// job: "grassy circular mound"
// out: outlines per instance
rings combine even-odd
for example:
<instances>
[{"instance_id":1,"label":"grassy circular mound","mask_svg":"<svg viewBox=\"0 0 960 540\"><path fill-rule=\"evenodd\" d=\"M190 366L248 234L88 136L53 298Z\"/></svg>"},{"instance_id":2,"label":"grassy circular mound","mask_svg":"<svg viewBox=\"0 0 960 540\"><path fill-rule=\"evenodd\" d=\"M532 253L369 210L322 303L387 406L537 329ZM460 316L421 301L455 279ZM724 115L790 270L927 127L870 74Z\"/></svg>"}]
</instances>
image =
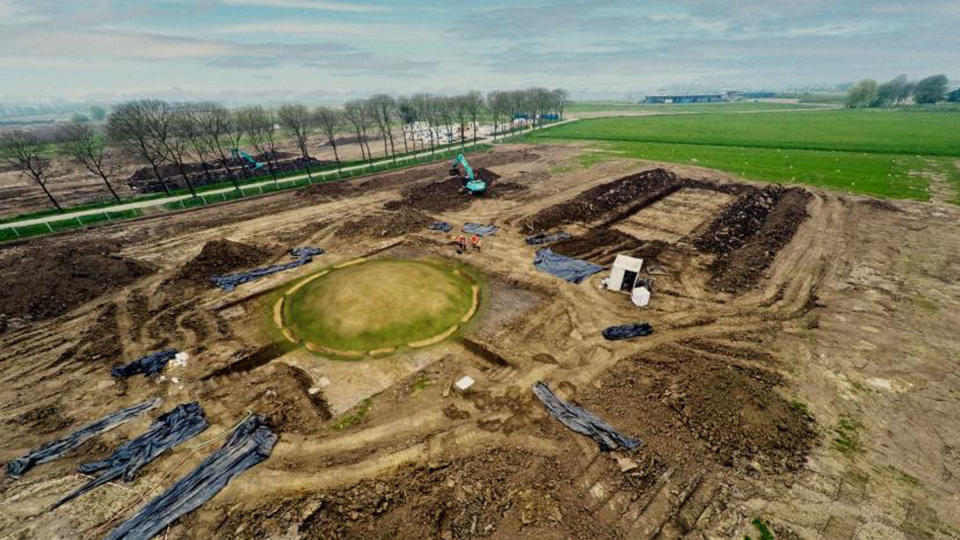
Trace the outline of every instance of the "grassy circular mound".
<instances>
[{"instance_id":1,"label":"grassy circular mound","mask_svg":"<svg viewBox=\"0 0 960 540\"><path fill-rule=\"evenodd\" d=\"M370 351L401 346L432 338L455 328L472 309L474 297L471 281L457 270L430 261L414 260L374 260L338 269L307 282L289 295L283 305L283 324L302 342L340 351Z\"/></svg>"}]
</instances>

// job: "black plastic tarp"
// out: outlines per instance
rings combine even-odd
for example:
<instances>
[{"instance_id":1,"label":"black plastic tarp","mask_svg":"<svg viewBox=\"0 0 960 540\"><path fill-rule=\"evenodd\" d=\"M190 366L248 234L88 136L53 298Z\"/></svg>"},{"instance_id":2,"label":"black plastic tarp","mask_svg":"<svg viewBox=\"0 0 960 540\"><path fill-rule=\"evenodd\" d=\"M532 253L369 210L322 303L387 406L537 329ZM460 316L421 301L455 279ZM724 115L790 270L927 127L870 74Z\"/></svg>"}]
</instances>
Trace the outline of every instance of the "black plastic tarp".
<instances>
[{"instance_id":1,"label":"black plastic tarp","mask_svg":"<svg viewBox=\"0 0 960 540\"><path fill-rule=\"evenodd\" d=\"M312 261L312 257L308 256L287 263L275 265L246 272L227 275L213 276L211 279L215 285L226 291L232 291L239 285L245 283L282 271L301 266Z\"/></svg>"},{"instance_id":2,"label":"black plastic tarp","mask_svg":"<svg viewBox=\"0 0 960 540\"><path fill-rule=\"evenodd\" d=\"M261 415L254 415L241 423L223 446L204 460L201 464L145 506L132 518L115 529L107 536L105 540L148 540L180 517L196 509L223 489L233 478L269 457L277 439Z\"/></svg>"},{"instance_id":3,"label":"black plastic tarp","mask_svg":"<svg viewBox=\"0 0 960 540\"><path fill-rule=\"evenodd\" d=\"M642 444L640 440L622 435L606 422L583 408L571 404L559 398L543 381L534 384L532 389L535 394L553 416L573 431L589 436L596 442L602 451L611 451L621 447L630 450Z\"/></svg>"},{"instance_id":4,"label":"black plastic tarp","mask_svg":"<svg viewBox=\"0 0 960 540\"><path fill-rule=\"evenodd\" d=\"M561 255L554 252L549 248L544 248L537 251L534 258L534 264L537 269L549 273L573 283L578 284L591 275L599 272L603 270L601 266L582 260Z\"/></svg>"},{"instance_id":5,"label":"black plastic tarp","mask_svg":"<svg viewBox=\"0 0 960 540\"><path fill-rule=\"evenodd\" d=\"M164 370L168 362L176 356L178 350L171 348L165 350L156 352L133 361L125 365L112 368L111 375L115 378L126 378L138 374L142 374L146 376L152 376L158 374Z\"/></svg>"},{"instance_id":6,"label":"black plastic tarp","mask_svg":"<svg viewBox=\"0 0 960 540\"><path fill-rule=\"evenodd\" d=\"M433 230L440 231L445 233L449 233L452 229L452 225L446 222L436 222L427 226L428 229Z\"/></svg>"},{"instance_id":7,"label":"black plastic tarp","mask_svg":"<svg viewBox=\"0 0 960 540\"><path fill-rule=\"evenodd\" d=\"M603 330L602 334L605 339L613 341L645 336L649 335L654 332L652 326L648 323L634 323L624 325L612 326Z\"/></svg>"},{"instance_id":8,"label":"black plastic tarp","mask_svg":"<svg viewBox=\"0 0 960 540\"><path fill-rule=\"evenodd\" d=\"M325 252L324 248L312 247L297 247L290 250L290 257L297 259L301 259L307 257L311 257L324 254Z\"/></svg>"},{"instance_id":9,"label":"black plastic tarp","mask_svg":"<svg viewBox=\"0 0 960 540\"><path fill-rule=\"evenodd\" d=\"M499 227L492 225L488 225L476 223L465 223L462 227L462 231L469 234L474 234L478 236L489 236L495 234Z\"/></svg>"},{"instance_id":10,"label":"black plastic tarp","mask_svg":"<svg viewBox=\"0 0 960 540\"><path fill-rule=\"evenodd\" d=\"M125 482L131 482L139 470L163 453L177 445L193 437L207 428L208 424L203 409L195 402L180 405L155 419L145 433L117 447L111 455L104 460L79 465L78 472L88 474L103 471L99 476L54 504L53 509L105 483L122 477Z\"/></svg>"},{"instance_id":11,"label":"black plastic tarp","mask_svg":"<svg viewBox=\"0 0 960 540\"><path fill-rule=\"evenodd\" d=\"M48 443L20 458L11 461L6 464L7 475L13 478L18 478L35 465L48 462L79 446L88 440L112 429L126 422L144 412L159 406L162 402L161 398L154 399L117 411L79 429L58 440Z\"/></svg>"},{"instance_id":12,"label":"black plastic tarp","mask_svg":"<svg viewBox=\"0 0 960 540\"><path fill-rule=\"evenodd\" d=\"M573 236L563 231L559 231L551 234L541 233L531 236L525 238L525 243L529 245L542 245L570 239Z\"/></svg>"}]
</instances>

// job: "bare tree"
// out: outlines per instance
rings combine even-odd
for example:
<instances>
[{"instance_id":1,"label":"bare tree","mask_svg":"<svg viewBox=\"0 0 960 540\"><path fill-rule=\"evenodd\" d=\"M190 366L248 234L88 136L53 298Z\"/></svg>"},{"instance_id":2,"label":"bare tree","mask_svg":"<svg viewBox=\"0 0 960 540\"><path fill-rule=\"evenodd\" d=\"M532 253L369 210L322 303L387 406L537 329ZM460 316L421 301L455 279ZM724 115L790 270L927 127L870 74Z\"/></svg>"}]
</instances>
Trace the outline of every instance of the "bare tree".
<instances>
[{"instance_id":1,"label":"bare tree","mask_svg":"<svg viewBox=\"0 0 960 540\"><path fill-rule=\"evenodd\" d=\"M369 144L366 139L366 128L369 124L369 120L367 108L362 100L351 100L344 104L344 111L346 117L354 127L356 131L358 141L360 145L363 159L364 155L364 146L366 146L366 158L372 166L372 152L370 151Z\"/></svg>"},{"instance_id":2,"label":"bare tree","mask_svg":"<svg viewBox=\"0 0 960 540\"><path fill-rule=\"evenodd\" d=\"M301 104L282 105L278 111L278 117L282 126L293 136L305 163L308 176L312 181L308 140L309 133L313 126L313 118L307 108Z\"/></svg>"},{"instance_id":3,"label":"bare tree","mask_svg":"<svg viewBox=\"0 0 960 540\"><path fill-rule=\"evenodd\" d=\"M186 186L193 197L198 196L187 169L187 161L189 157L191 134L194 130L193 121L189 107L184 105L180 105L172 109L169 134L162 139L162 143L167 158L175 164Z\"/></svg>"},{"instance_id":4,"label":"bare tree","mask_svg":"<svg viewBox=\"0 0 960 540\"><path fill-rule=\"evenodd\" d=\"M459 127L459 135L461 151L464 149L465 137L465 128L469 118L469 111L466 102L466 96L452 96L449 100L452 115L456 120Z\"/></svg>"},{"instance_id":5,"label":"bare tree","mask_svg":"<svg viewBox=\"0 0 960 540\"><path fill-rule=\"evenodd\" d=\"M79 163L92 174L100 177L115 200L119 202L121 199L110 182L110 178L116 173L116 167L108 163L111 157L106 141L105 135L94 128L91 124L83 122L72 122L58 130L58 138L63 144L64 149L69 156Z\"/></svg>"},{"instance_id":6,"label":"bare tree","mask_svg":"<svg viewBox=\"0 0 960 540\"><path fill-rule=\"evenodd\" d=\"M372 116L377 124L384 142L385 158L387 155L387 143L389 140L390 149L390 153L393 157L394 163L396 163L396 154L394 141L392 133L392 121L395 115L394 112L397 106L395 99L388 95L384 94L378 94L371 97L367 102Z\"/></svg>"},{"instance_id":7,"label":"bare tree","mask_svg":"<svg viewBox=\"0 0 960 540\"><path fill-rule=\"evenodd\" d=\"M432 155L435 151L433 132L433 125L434 115L433 110L435 98L429 94L421 93L414 95L411 99L413 105L416 111L417 118L421 122L426 129L426 133L431 150ZM421 141L423 134L421 131ZM421 142L422 147L425 143Z\"/></svg>"},{"instance_id":8,"label":"bare tree","mask_svg":"<svg viewBox=\"0 0 960 540\"><path fill-rule=\"evenodd\" d=\"M47 188L47 181L46 170L48 162L43 155L46 146L36 134L18 130L14 130L0 134L0 158L16 169L28 175L40 186L47 197L57 210L63 210Z\"/></svg>"},{"instance_id":9,"label":"bare tree","mask_svg":"<svg viewBox=\"0 0 960 540\"><path fill-rule=\"evenodd\" d=\"M567 90L558 88L551 92L558 113L558 118L562 120L566 103L569 99L569 94Z\"/></svg>"},{"instance_id":10,"label":"bare tree","mask_svg":"<svg viewBox=\"0 0 960 540\"><path fill-rule=\"evenodd\" d=\"M427 133L432 153L434 152L434 148L431 125L432 117L431 111L433 98L428 94L421 93L411 96L411 103L416 113L417 120L427 127ZM421 137L421 147L424 147L424 144Z\"/></svg>"},{"instance_id":11,"label":"bare tree","mask_svg":"<svg viewBox=\"0 0 960 540\"><path fill-rule=\"evenodd\" d=\"M341 117L336 111L328 107L321 106L317 108L314 115L317 123L326 137L334 152L335 159L339 173L341 170L341 163L338 152L336 140L337 131L340 125Z\"/></svg>"},{"instance_id":12,"label":"bare tree","mask_svg":"<svg viewBox=\"0 0 960 540\"><path fill-rule=\"evenodd\" d=\"M480 92L472 91L464 96L463 101L463 105L472 124L473 132L473 140L474 146L477 142L479 126L479 118L484 106L484 100Z\"/></svg>"},{"instance_id":13,"label":"bare tree","mask_svg":"<svg viewBox=\"0 0 960 540\"><path fill-rule=\"evenodd\" d=\"M408 139L410 130L411 132L417 119L417 111L415 105L410 97L401 96L397 101L397 115L400 120L404 146L404 152L409 153ZM416 151L415 143L414 139L414 151Z\"/></svg>"},{"instance_id":14,"label":"bare tree","mask_svg":"<svg viewBox=\"0 0 960 540\"><path fill-rule=\"evenodd\" d=\"M275 127L276 121L274 113L265 109L261 106L248 106L237 111L237 119L240 127L247 136L258 153L262 155L267 162L268 169L273 179L277 182L276 170L274 165L277 153Z\"/></svg>"},{"instance_id":15,"label":"bare tree","mask_svg":"<svg viewBox=\"0 0 960 540\"><path fill-rule=\"evenodd\" d=\"M453 128L455 113L455 98L441 96L436 100L435 107L437 118L444 128L444 133L448 143L452 144Z\"/></svg>"},{"instance_id":16,"label":"bare tree","mask_svg":"<svg viewBox=\"0 0 960 540\"><path fill-rule=\"evenodd\" d=\"M188 151L192 151L200 164L207 183L212 183L213 179L210 173L207 161L208 156L214 153L209 136L206 132L208 125L205 117L206 103L185 103L180 106L175 116L175 135L184 139L184 146Z\"/></svg>"},{"instance_id":17,"label":"bare tree","mask_svg":"<svg viewBox=\"0 0 960 540\"><path fill-rule=\"evenodd\" d=\"M506 111L505 102L506 93L499 91L492 91L487 93L486 99L487 107L490 111L494 122L494 139L495 141L499 130L500 120Z\"/></svg>"},{"instance_id":18,"label":"bare tree","mask_svg":"<svg viewBox=\"0 0 960 540\"><path fill-rule=\"evenodd\" d=\"M159 170L159 166L166 161L166 151L163 141L169 136L171 111L169 105L163 101L146 99L127 102L114 108L107 120L107 134L111 140L150 164L157 181L169 196L170 190Z\"/></svg>"},{"instance_id":19,"label":"bare tree","mask_svg":"<svg viewBox=\"0 0 960 540\"><path fill-rule=\"evenodd\" d=\"M193 109L193 113L198 134L203 138L203 145L221 164L237 190L241 189L236 175L231 168L231 151L238 146L242 131L238 129L234 118L230 111L221 105L213 102L197 103Z\"/></svg>"}]
</instances>

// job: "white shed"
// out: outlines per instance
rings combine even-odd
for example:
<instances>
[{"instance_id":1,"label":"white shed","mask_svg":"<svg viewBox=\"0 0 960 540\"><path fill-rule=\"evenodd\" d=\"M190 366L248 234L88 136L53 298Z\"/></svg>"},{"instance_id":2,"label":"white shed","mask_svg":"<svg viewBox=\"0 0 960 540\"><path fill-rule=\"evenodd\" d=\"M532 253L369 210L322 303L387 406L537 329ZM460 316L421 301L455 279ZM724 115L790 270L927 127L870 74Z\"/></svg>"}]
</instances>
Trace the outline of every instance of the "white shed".
<instances>
[{"instance_id":1,"label":"white shed","mask_svg":"<svg viewBox=\"0 0 960 540\"><path fill-rule=\"evenodd\" d=\"M619 291L624 291L629 293L633 290L643 263L643 259L622 255L617 255L612 267L609 278L605 282L608 290Z\"/></svg>"}]
</instances>

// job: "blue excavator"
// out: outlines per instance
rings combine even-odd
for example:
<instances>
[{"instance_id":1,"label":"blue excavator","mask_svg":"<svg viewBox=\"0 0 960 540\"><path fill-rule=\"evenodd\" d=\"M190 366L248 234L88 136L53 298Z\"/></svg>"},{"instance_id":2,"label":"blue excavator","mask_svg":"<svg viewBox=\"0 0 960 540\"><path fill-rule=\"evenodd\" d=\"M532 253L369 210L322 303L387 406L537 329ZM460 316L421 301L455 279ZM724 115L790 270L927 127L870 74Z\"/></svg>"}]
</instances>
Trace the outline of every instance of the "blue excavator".
<instances>
[{"instance_id":1,"label":"blue excavator","mask_svg":"<svg viewBox=\"0 0 960 540\"><path fill-rule=\"evenodd\" d=\"M230 149L234 160L243 161L245 166L249 168L252 171L258 170L266 165L262 162L258 162L245 152L237 148Z\"/></svg>"},{"instance_id":2,"label":"blue excavator","mask_svg":"<svg viewBox=\"0 0 960 540\"><path fill-rule=\"evenodd\" d=\"M487 185L485 181L475 176L474 172L463 154L458 154L456 158L451 162L450 176L459 176L463 182L465 187L470 194L475 195L481 195L487 190ZM463 169L462 173L459 168Z\"/></svg>"}]
</instances>

